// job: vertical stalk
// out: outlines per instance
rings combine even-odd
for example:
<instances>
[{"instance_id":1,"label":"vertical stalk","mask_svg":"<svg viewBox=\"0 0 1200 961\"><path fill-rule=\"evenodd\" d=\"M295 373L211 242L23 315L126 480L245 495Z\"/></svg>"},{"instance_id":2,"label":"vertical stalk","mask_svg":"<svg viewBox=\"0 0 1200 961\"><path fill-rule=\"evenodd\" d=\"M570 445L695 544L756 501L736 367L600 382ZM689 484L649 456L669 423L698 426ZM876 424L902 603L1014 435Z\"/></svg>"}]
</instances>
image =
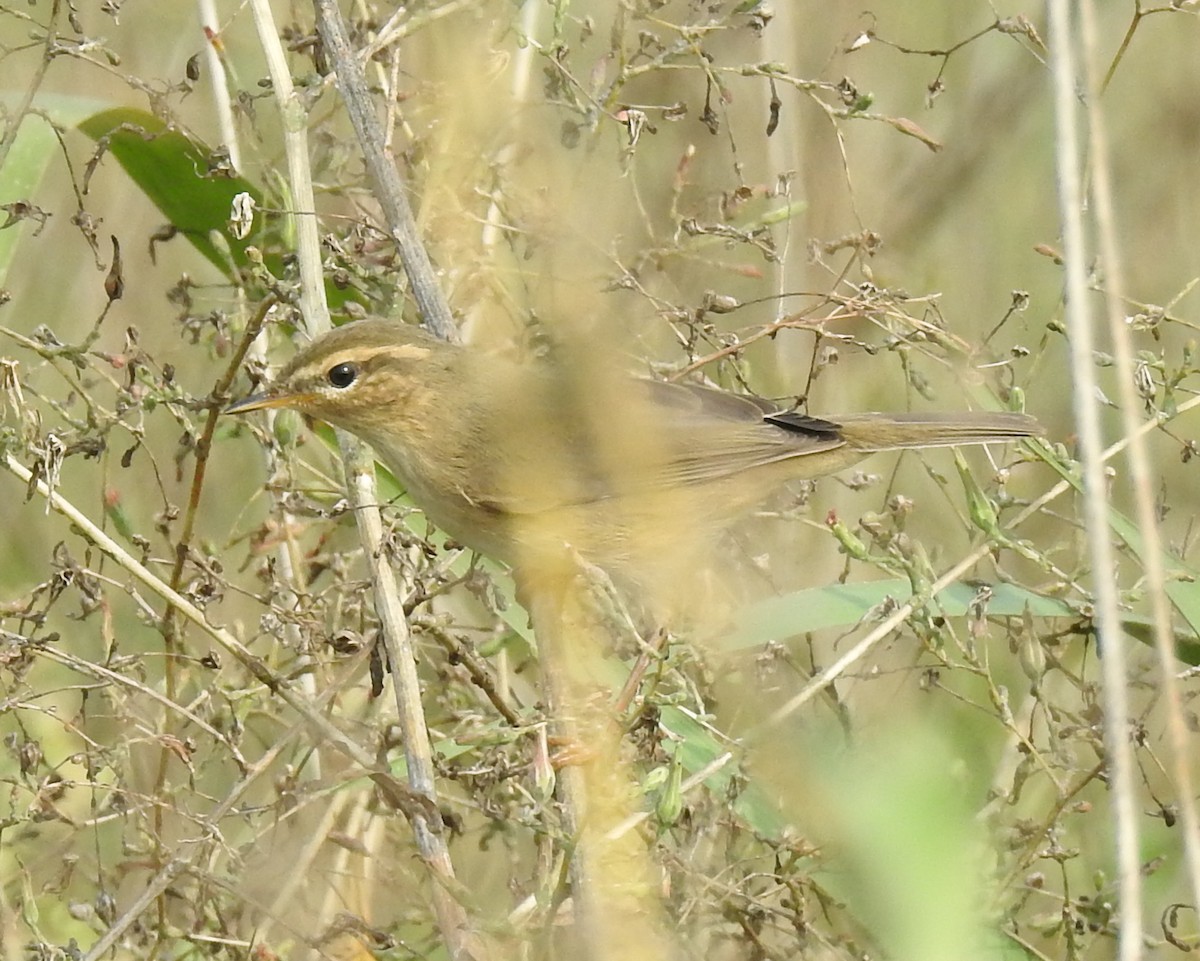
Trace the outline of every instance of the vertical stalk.
<instances>
[{"instance_id":1,"label":"vertical stalk","mask_svg":"<svg viewBox=\"0 0 1200 961\"><path fill-rule=\"evenodd\" d=\"M1093 595L1102 669L1105 731L1109 782L1116 833L1119 880L1119 954L1121 961L1137 961L1142 955L1142 913L1136 808L1134 802L1134 763L1129 735L1125 640L1120 624L1114 576L1116 559L1110 531L1094 362L1093 318L1088 306L1086 241L1082 222L1083 196L1080 174L1082 162L1078 134L1077 75L1069 0L1049 0L1051 61L1056 119L1056 160L1066 277L1066 313L1074 386L1074 406L1083 466L1085 522L1094 580Z\"/></svg>"}]
</instances>

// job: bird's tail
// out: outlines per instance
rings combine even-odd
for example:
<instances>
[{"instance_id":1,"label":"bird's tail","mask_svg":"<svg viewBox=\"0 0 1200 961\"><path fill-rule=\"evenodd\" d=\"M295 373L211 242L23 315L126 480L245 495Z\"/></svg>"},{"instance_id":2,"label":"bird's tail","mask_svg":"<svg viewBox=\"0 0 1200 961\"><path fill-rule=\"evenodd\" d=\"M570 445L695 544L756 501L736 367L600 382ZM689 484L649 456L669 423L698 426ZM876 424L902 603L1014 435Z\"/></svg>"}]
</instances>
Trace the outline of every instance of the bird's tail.
<instances>
[{"instance_id":1,"label":"bird's tail","mask_svg":"<svg viewBox=\"0 0 1200 961\"><path fill-rule=\"evenodd\" d=\"M850 447L866 452L913 448L990 443L1043 435L1044 431L1039 422L1030 415L1012 412L986 412L900 414L870 413L843 415L833 418L822 418L836 424L841 435Z\"/></svg>"}]
</instances>

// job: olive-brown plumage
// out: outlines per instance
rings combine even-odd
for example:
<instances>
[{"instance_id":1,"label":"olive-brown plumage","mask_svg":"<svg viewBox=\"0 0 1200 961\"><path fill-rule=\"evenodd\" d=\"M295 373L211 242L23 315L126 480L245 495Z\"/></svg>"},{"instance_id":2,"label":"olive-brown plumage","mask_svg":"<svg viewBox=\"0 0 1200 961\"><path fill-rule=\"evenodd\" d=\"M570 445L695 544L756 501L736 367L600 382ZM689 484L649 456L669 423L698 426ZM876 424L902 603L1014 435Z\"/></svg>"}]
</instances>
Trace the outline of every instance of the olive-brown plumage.
<instances>
[{"instance_id":1,"label":"olive-brown plumage","mask_svg":"<svg viewBox=\"0 0 1200 961\"><path fill-rule=\"evenodd\" d=\"M607 569L638 578L666 551L693 549L688 539L718 530L789 480L814 477L842 470L875 451L1005 441L1041 434L1037 420L1019 413L903 414L860 413L833 417L814 417L778 408L766 401L713 389L629 377L602 364L523 364L437 340L418 329L379 319L348 324L320 337L299 352L265 392L230 406L232 414L268 407L290 407L350 431L367 441L433 522L458 541L526 572L576 554Z\"/></svg>"}]
</instances>

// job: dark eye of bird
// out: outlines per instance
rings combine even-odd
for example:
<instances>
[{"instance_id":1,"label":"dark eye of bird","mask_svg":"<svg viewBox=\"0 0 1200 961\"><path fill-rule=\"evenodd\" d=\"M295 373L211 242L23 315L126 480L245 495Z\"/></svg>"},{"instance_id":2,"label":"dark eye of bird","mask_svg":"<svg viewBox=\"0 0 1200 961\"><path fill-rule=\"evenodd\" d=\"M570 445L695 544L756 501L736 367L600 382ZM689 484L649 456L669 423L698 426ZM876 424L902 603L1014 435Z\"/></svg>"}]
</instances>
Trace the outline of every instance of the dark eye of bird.
<instances>
[{"instance_id":1,"label":"dark eye of bird","mask_svg":"<svg viewBox=\"0 0 1200 961\"><path fill-rule=\"evenodd\" d=\"M336 365L329 369L326 376L329 383L336 388L343 389L349 387L355 380L359 372L358 365L351 363L345 362Z\"/></svg>"}]
</instances>

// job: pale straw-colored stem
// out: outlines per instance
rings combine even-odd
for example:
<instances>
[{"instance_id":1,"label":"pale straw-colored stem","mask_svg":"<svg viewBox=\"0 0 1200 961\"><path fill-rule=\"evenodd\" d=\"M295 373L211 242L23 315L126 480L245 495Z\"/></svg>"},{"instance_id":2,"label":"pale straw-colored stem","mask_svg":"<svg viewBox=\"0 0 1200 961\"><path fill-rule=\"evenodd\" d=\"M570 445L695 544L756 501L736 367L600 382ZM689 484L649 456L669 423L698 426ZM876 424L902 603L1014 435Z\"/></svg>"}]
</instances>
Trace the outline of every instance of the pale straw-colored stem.
<instances>
[{"instance_id":1,"label":"pale straw-colored stem","mask_svg":"<svg viewBox=\"0 0 1200 961\"><path fill-rule=\"evenodd\" d=\"M1144 544L1145 589L1150 602L1170 753L1169 770L1173 780L1184 843L1183 847L1191 885L1193 904L1200 905L1200 830L1191 765L1194 749L1185 719L1180 687L1175 676L1177 668L1158 514L1155 501L1159 483L1141 430L1131 332L1124 316L1124 284L1113 198L1113 180L1102 96L1103 75L1099 63L1099 47L1096 35L1094 2L1087 0L1080 6L1081 37L1089 92L1084 104L1091 134L1090 153L1092 194L1101 259L1104 269L1104 300L1113 349L1124 434L1130 437L1128 457L1137 522ZM1133 870L1137 861L1132 857L1123 869ZM1136 815L1133 797L1124 803ZM1129 887L1131 895L1140 884L1140 879Z\"/></svg>"},{"instance_id":2,"label":"pale straw-colored stem","mask_svg":"<svg viewBox=\"0 0 1200 961\"><path fill-rule=\"evenodd\" d=\"M470 957L466 911L450 892L455 889L453 864L437 810L437 794L432 749L424 716L412 640L400 601L400 593L382 547L382 528L374 479L373 461L362 444L349 434L338 431L339 444L346 466L348 489L370 574L392 677L410 785L429 805L409 811L417 846L426 865L436 874L431 890L434 913L449 954L455 960ZM295 202L302 306L308 331L312 337L331 329L326 303L307 139L308 118L303 97L295 89L267 0L253 0L252 7L283 122L291 194ZM335 53L334 58L340 72L344 65ZM419 245L414 226L411 241Z\"/></svg>"}]
</instances>

